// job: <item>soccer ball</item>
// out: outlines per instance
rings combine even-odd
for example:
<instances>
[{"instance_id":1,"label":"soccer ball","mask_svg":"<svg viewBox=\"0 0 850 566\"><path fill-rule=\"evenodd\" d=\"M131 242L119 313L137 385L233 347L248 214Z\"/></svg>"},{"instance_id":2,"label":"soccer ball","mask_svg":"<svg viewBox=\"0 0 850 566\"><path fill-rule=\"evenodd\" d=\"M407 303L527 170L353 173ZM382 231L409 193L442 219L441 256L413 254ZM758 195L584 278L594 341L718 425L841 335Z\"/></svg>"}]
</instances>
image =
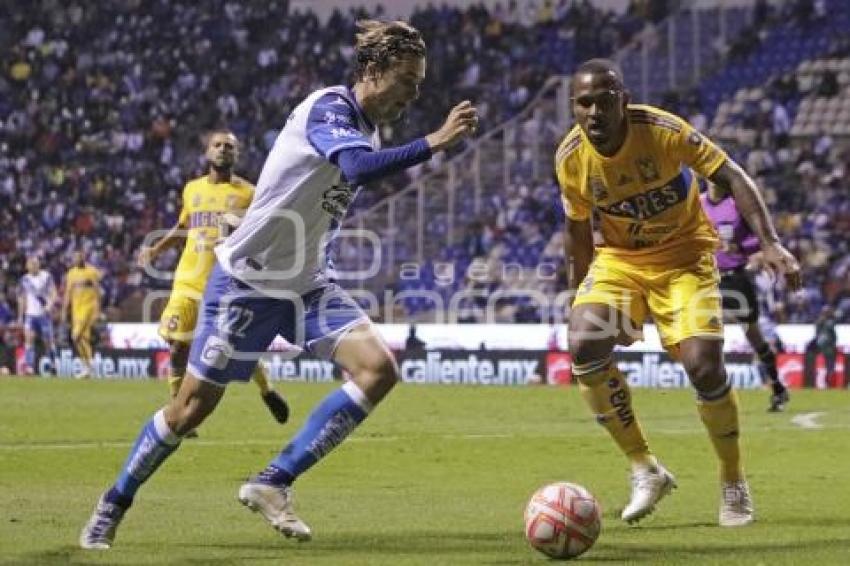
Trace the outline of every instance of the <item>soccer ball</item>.
<instances>
[{"instance_id":1,"label":"soccer ball","mask_svg":"<svg viewBox=\"0 0 850 566\"><path fill-rule=\"evenodd\" d=\"M595 542L599 535L601 527L601 510L599 504L591 493L581 486L565 482L557 482L542 487L533 494L525 510L525 535L531 546L551 558L566 559L574 558L586 552Z\"/></svg>"}]
</instances>

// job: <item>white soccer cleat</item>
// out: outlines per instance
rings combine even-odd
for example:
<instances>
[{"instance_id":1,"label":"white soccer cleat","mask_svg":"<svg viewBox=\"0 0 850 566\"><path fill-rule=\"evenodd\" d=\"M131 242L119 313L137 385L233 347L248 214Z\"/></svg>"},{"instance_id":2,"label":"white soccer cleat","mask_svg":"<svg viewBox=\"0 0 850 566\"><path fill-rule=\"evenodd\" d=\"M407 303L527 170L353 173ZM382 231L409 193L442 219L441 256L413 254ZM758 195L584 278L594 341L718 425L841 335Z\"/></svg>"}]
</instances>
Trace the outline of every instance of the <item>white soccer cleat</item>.
<instances>
[{"instance_id":1,"label":"white soccer cleat","mask_svg":"<svg viewBox=\"0 0 850 566\"><path fill-rule=\"evenodd\" d=\"M622 510L621 519L629 523L634 523L653 512L656 504L673 489L677 486L674 476L660 464L654 468L632 473L632 491L631 498L627 506Z\"/></svg>"},{"instance_id":2,"label":"white soccer cleat","mask_svg":"<svg viewBox=\"0 0 850 566\"><path fill-rule=\"evenodd\" d=\"M79 542L80 548L92 550L105 550L111 548L118 527L125 513L126 509L118 505L106 502L101 496L91 517L80 534Z\"/></svg>"},{"instance_id":3,"label":"white soccer cleat","mask_svg":"<svg viewBox=\"0 0 850 566\"><path fill-rule=\"evenodd\" d=\"M735 527L747 525L754 521L754 510L752 500L747 482L743 479L738 481L724 482L722 486L722 498L719 515L719 525L725 527Z\"/></svg>"},{"instance_id":4,"label":"white soccer cleat","mask_svg":"<svg viewBox=\"0 0 850 566\"><path fill-rule=\"evenodd\" d=\"M261 513L274 529L289 538L294 538L300 541L307 541L311 539L311 530L309 526L296 516L293 510L294 497L292 487L268 485L270 484L247 482L240 487L238 498L241 503L253 511Z\"/></svg>"}]
</instances>

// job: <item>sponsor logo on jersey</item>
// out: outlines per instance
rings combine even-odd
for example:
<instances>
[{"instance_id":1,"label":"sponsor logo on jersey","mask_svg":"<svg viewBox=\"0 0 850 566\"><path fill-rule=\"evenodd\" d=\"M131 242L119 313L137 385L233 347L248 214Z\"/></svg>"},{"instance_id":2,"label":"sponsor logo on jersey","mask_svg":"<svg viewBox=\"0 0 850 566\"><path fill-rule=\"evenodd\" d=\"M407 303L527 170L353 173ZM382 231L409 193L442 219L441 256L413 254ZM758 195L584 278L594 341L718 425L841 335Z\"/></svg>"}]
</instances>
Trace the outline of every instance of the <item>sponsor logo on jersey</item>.
<instances>
[{"instance_id":1,"label":"sponsor logo on jersey","mask_svg":"<svg viewBox=\"0 0 850 566\"><path fill-rule=\"evenodd\" d=\"M684 169L670 183L650 190L640 194L633 195L610 205L598 207L600 211L615 216L640 220L645 220L655 216L686 200L690 189L691 176L688 170Z\"/></svg>"},{"instance_id":2,"label":"sponsor logo on jersey","mask_svg":"<svg viewBox=\"0 0 850 566\"><path fill-rule=\"evenodd\" d=\"M203 212L195 212L190 214L189 219L189 228L208 227L219 227L221 213L209 211L205 211Z\"/></svg>"},{"instance_id":3,"label":"sponsor logo on jersey","mask_svg":"<svg viewBox=\"0 0 850 566\"><path fill-rule=\"evenodd\" d=\"M330 132L333 138L338 139L351 138L358 137L362 137L362 133L358 130L353 128L347 127L335 127L331 128Z\"/></svg>"},{"instance_id":4,"label":"sponsor logo on jersey","mask_svg":"<svg viewBox=\"0 0 850 566\"><path fill-rule=\"evenodd\" d=\"M342 114L338 114L329 110L324 113L324 121L330 124L338 124L351 125L352 121L350 116Z\"/></svg>"}]
</instances>

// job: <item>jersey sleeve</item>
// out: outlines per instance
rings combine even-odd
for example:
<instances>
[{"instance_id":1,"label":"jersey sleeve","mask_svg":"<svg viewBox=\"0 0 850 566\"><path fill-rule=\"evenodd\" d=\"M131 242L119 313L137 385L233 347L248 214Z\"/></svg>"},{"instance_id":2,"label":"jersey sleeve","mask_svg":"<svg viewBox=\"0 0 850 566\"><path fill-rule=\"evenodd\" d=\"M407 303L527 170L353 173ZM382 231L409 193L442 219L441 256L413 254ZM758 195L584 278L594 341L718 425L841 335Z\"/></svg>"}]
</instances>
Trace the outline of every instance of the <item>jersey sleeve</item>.
<instances>
[{"instance_id":1,"label":"jersey sleeve","mask_svg":"<svg viewBox=\"0 0 850 566\"><path fill-rule=\"evenodd\" d=\"M561 192L561 199L565 214L570 220L583 221L590 219L592 205L581 196L579 187L576 182L576 175L571 172L565 160L558 162L556 157L555 169L558 182Z\"/></svg>"},{"instance_id":2,"label":"jersey sleeve","mask_svg":"<svg viewBox=\"0 0 850 566\"><path fill-rule=\"evenodd\" d=\"M313 105L307 118L307 137L312 146L324 157L329 160L340 150L347 148L361 147L365 149L372 149L369 136L357 128L357 113L350 103L338 95L329 93L319 98Z\"/></svg>"},{"instance_id":3,"label":"jersey sleeve","mask_svg":"<svg viewBox=\"0 0 850 566\"><path fill-rule=\"evenodd\" d=\"M705 178L709 178L727 159L725 152L685 121L680 119L681 131L672 136L673 152L680 160Z\"/></svg>"}]
</instances>

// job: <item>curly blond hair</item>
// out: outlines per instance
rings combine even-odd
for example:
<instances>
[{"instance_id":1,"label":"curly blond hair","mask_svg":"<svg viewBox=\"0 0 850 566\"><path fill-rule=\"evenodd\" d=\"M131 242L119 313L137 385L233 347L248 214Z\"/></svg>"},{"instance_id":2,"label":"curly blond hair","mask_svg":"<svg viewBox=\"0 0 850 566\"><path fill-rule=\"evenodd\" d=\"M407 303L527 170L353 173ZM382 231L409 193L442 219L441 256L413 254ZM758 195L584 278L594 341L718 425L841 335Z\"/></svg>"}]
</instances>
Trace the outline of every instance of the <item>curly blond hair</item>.
<instances>
[{"instance_id":1,"label":"curly blond hair","mask_svg":"<svg viewBox=\"0 0 850 566\"><path fill-rule=\"evenodd\" d=\"M371 72L382 73L398 60L408 56L421 57L426 57L426 46L421 34L417 29L403 21L384 22L375 20L361 20L356 23L359 31L356 35L355 49L357 64L356 74L358 79L364 77Z\"/></svg>"}]
</instances>

